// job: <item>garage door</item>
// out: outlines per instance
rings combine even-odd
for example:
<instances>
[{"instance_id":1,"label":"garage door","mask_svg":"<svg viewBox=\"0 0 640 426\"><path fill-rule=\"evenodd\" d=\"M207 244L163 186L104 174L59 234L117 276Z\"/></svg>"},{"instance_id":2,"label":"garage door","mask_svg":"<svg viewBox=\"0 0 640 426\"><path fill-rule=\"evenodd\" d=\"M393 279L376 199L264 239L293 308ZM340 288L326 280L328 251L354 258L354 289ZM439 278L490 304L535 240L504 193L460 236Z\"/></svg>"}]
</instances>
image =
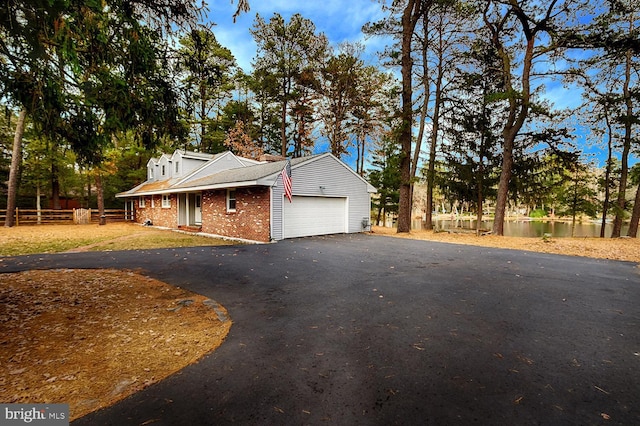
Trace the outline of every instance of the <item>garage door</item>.
<instances>
[{"instance_id":1,"label":"garage door","mask_svg":"<svg viewBox=\"0 0 640 426\"><path fill-rule=\"evenodd\" d=\"M284 205L284 238L289 238L337 233L342 233L346 232L346 198L311 197L299 196L293 196L291 204L285 198Z\"/></svg>"}]
</instances>

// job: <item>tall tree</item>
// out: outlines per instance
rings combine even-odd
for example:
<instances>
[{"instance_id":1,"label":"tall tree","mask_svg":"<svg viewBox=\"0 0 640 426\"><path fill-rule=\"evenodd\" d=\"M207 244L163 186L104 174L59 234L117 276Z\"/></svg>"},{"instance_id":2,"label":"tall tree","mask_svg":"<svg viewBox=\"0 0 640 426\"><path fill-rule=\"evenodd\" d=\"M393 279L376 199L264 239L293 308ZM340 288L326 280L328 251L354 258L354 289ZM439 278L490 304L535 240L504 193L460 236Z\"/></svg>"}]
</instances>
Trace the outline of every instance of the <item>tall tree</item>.
<instances>
[{"instance_id":1,"label":"tall tree","mask_svg":"<svg viewBox=\"0 0 640 426\"><path fill-rule=\"evenodd\" d=\"M614 205L615 215L611 236L617 237L621 236L622 225L627 213L627 194L629 179L629 156L638 143L637 128L640 120L638 110L640 64L638 60L640 53L640 33L638 29L640 22L640 16L635 0L609 0L599 15L582 31L575 34L568 34L562 42L572 47L583 49L591 49L595 54L588 58L579 62L578 70L571 75L580 75L584 84L587 101L595 101L606 114L607 125L609 129L610 144L621 147L620 155L621 165L617 195ZM614 139L620 143L613 143Z\"/></svg>"},{"instance_id":2,"label":"tall tree","mask_svg":"<svg viewBox=\"0 0 640 426\"><path fill-rule=\"evenodd\" d=\"M502 129L502 166L496 202L493 234L503 235L505 212L508 200L509 189L514 161L514 150L518 148L517 141L519 134L529 119L536 87L532 87L532 75L536 73L535 65L542 61L547 68L554 58L550 55L559 48L554 39L554 34L574 22L572 14L576 9L580 0L553 0L543 3L533 0L491 0L485 2L482 17L486 28L489 32L492 45L502 64L503 97L507 103L509 112Z\"/></svg>"},{"instance_id":3,"label":"tall tree","mask_svg":"<svg viewBox=\"0 0 640 426\"><path fill-rule=\"evenodd\" d=\"M357 155L356 162L356 172L364 176L364 166L367 155L367 141L371 139L381 139L390 125L389 123L397 112L397 81L389 74L384 73L373 66L366 66L360 70L358 79L359 83L357 87L353 108L351 112L352 118L348 126L348 131L353 134L356 140Z\"/></svg>"},{"instance_id":4,"label":"tall tree","mask_svg":"<svg viewBox=\"0 0 640 426\"><path fill-rule=\"evenodd\" d=\"M630 171L630 176L632 183L638 187L635 197L633 210L630 221L629 229L627 235L628 237L635 238L637 237L640 220L640 165L636 164Z\"/></svg>"},{"instance_id":5,"label":"tall tree","mask_svg":"<svg viewBox=\"0 0 640 426\"><path fill-rule=\"evenodd\" d=\"M15 220L14 212L17 204L17 192L19 171L22 159L22 138L25 127L26 116L27 114L25 109L22 109L17 120L12 153L8 185L7 186L7 209L4 226L9 227L14 226Z\"/></svg>"},{"instance_id":6,"label":"tall tree","mask_svg":"<svg viewBox=\"0 0 640 426\"><path fill-rule=\"evenodd\" d=\"M224 47L219 43L210 27L200 25L190 31L188 35L180 40L181 47L178 52L178 70L182 75L182 95L184 99L184 107L187 112L197 149L203 152L211 152L211 141L206 140L208 123L217 120L221 115L223 106L221 102L231 97L231 92L234 88L232 77L236 70L236 61L230 50Z\"/></svg>"},{"instance_id":7,"label":"tall tree","mask_svg":"<svg viewBox=\"0 0 640 426\"><path fill-rule=\"evenodd\" d=\"M401 25L402 29L401 38L401 74L402 78L401 111L401 124L398 138L401 149L401 159L400 164L401 182L399 194L398 222L397 233L409 233L411 228L411 184L412 132L414 119L413 104L413 70L412 43L417 23L421 19L423 12L430 4L432 0L406 0L402 6Z\"/></svg>"},{"instance_id":8,"label":"tall tree","mask_svg":"<svg viewBox=\"0 0 640 426\"><path fill-rule=\"evenodd\" d=\"M253 94L253 107L255 110L257 132L256 136L266 153L281 154L282 150L281 137L282 124L278 106L271 101L275 96L273 88L278 86L276 77L265 70L255 70L248 82L248 86Z\"/></svg>"},{"instance_id":9,"label":"tall tree","mask_svg":"<svg viewBox=\"0 0 640 426\"><path fill-rule=\"evenodd\" d=\"M418 169L421 151L421 143L427 132L427 125L429 121L428 138L429 148L427 162L426 179L427 189L424 228L432 229L433 198L435 179L435 168L444 110L444 99L453 97L448 92L448 86L457 80L453 77L454 70L459 69L461 62L461 43L465 42L468 13L457 1L439 0L424 9L421 23L421 31L418 37L418 49L422 57L422 71L420 77L422 89L418 134L411 167L413 180Z\"/></svg>"},{"instance_id":10,"label":"tall tree","mask_svg":"<svg viewBox=\"0 0 640 426\"><path fill-rule=\"evenodd\" d=\"M621 165L621 174L616 205L616 214L613 224L612 237L619 237L621 233L622 223L625 215L626 197L629 167L629 157L634 141L634 129L637 125L639 119L637 99L640 94L638 83L638 73L639 69L638 52L634 52L630 46L625 49L619 50L608 49L610 53L618 53L614 56L622 60L620 64L623 68L621 101L623 105L620 117L623 127ZM617 18L617 24L622 27L623 36L636 37L639 15L636 8L629 3L627 4L623 1L617 1L612 4L612 10L609 18ZM635 237L637 232L637 224L632 236ZM634 219L637 223L638 216ZM640 192L640 186L637 191Z\"/></svg>"},{"instance_id":11,"label":"tall tree","mask_svg":"<svg viewBox=\"0 0 640 426\"><path fill-rule=\"evenodd\" d=\"M399 198L399 189L401 180L399 166L401 154L394 135L389 131L384 134L377 144L373 152L372 161L373 169L368 171L368 178L371 183L377 190L376 197L372 200L373 208L377 210L376 215L375 223L380 225L381 221L386 221L388 214L397 214Z\"/></svg>"},{"instance_id":12,"label":"tall tree","mask_svg":"<svg viewBox=\"0 0 640 426\"><path fill-rule=\"evenodd\" d=\"M321 69L320 91L322 95L322 102L321 113L323 124L322 133L327 137L332 154L339 158L347 153L352 142L348 136L347 127L355 108L358 91L361 84L359 80L364 64L359 57L362 47L357 45L343 44L337 55L331 55Z\"/></svg>"},{"instance_id":13,"label":"tall tree","mask_svg":"<svg viewBox=\"0 0 640 426\"><path fill-rule=\"evenodd\" d=\"M255 70L261 75L273 75L277 83L273 93L274 98L280 105L281 128L280 133L281 153L284 157L288 150L288 140L287 129L289 106L293 99L296 80L305 71L317 69L317 60L324 57L328 42L324 34L316 34L316 28L313 22L303 17L299 14L294 14L287 23L280 14L274 14L268 23L258 15L252 28L251 32L257 44L258 50L254 65Z\"/></svg>"},{"instance_id":14,"label":"tall tree","mask_svg":"<svg viewBox=\"0 0 640 426\"><path fill-rule=\"evenodd\" d=\"M499 124L504 115L501 103L492 100L501 87L499 70L501 65L496 61L496 56L490 45L480 38L471 43L469 51L459 57L459 65L448 102L448 110L445 134L453 141L445 156L448 160L450 169L468 168L468 184L473 196L470 200L476 204L476 226L479 233L483 215L483 206L488 194L493 194L492 188L495 184L495 171L500 157L496 151L499 144L500 134ZM444 180L449 180L448 175Z\"/></svg>"},{"instance_id":15,"label":"tall tree","mask_svg":"<svg viewBox=\"0 0 640 426\"><path fill-rule=\"evenodd\" d=\"M0 11L0 79L6 95L23 107L40 133L53 139L60 138L69 142L82 163L96 163L101 160L103 148L109 144L113 133L134 127L145 145L152 145L160 135L178 132L176 95L167 73L165 33L172 31L174 25L196 17L196 9L191 1L171 5L161 0L144 0L125 2L110 1L103 3L86 0L67 1L53 0L33 2L19 1L11 2Z\"/></svg>"}]
</instances>

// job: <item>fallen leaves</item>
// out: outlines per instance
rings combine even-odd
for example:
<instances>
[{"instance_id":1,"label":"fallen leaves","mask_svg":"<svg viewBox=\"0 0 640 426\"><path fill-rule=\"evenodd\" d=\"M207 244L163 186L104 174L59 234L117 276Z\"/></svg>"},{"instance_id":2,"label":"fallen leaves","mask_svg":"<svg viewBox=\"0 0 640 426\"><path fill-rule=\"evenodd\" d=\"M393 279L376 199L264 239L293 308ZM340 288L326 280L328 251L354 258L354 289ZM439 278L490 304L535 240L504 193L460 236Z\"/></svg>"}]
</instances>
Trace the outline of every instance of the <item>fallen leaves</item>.
<instances>
[{"instance_id":1,"label":"fallen leaves","mask_svg":"<svg viewBox=\"0 0 640 426\"><path fill-rule=\"evenodd\" d=\"M219 346L230 329L231 321L221 321L215 311L204 303L206 298L135 273L110 270L63 270L31 271L14 274L0 274L0 372L0 401L4 403L42 402L47 403L69 403L72 420L94 410L111 404L183 368Z\"/></svg>"},{"instance_id":2,"label":"fallen leaves","mask_svg":"<svg viewBox=\"0 0 640 426\"><path fill-rule=\"evenodd\" d=\"M555 238L550 242L544 242L541 238L525 237L508 237L491 235L479 236L472 234L459 234L444 232L436 232L428 230L413 230L409 233L397 233L397 229L376 226L372 226L373 234L392 236L402 238L446 242L487 247L505 248L548 253L637 262L640 263L640 238L573 238L567 237Z\"/></svg>"}]
</instances>

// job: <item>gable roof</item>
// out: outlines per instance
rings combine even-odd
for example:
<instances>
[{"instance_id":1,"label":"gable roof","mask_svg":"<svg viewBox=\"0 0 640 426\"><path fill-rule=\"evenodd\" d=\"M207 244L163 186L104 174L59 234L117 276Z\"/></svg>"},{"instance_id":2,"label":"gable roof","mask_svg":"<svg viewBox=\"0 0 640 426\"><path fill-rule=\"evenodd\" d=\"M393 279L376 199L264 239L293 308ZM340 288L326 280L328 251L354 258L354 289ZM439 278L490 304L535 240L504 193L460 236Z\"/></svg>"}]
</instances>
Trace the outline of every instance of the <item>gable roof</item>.
<instances>
[{"instance_id":1,"label":"gable roof","mask_svg":"<svg viewBox=\"0 0 640 426\"><path fill-rule=\"evenodd\" d=\"M213 189L229 187L250 186L260 185L263 186L273 186L278 176L286 164L286 160L274 162L254 164L250 166L225 170L205 177L183 182L173 187L173 189ZM314 157L301 157L290 160L292 169L296 165L307 161Z\"/></svg>"},{"instance_id":2,"label":"gable roof","mask_svg":"<svg viewBox=\"0 0 640 426\"><path fill-rule=\"evenodd\" d=\"M211 159L215 157L215 154L211 154L192 151L182 150L178 149L173 153L172 158L179 154L182 158L185 158L201 160L207 160Z\"/></svg>"},{"instance_id":3,"label":"gable roof","mask_svg":"<svg viewBox=\"0 0 640 426\"><path fill-rule=\"evenodd\" d=\"M252 186L274 186L287 160L271 162L260 162L235 156L230 151L217 155L200 167L185 176L178 179L169 179L162 181L146 182L128 191L117 194L117 198L172 193ZM327 153L306 157L293 158L289 160L293 170L307 163L315 161L321 158L329 157L333 158L355 176L366 184L368 192L376 192L375 188L340 160ZM216 170L216 161L229 155L238 160L237 167Z\"/></svg>"}]
</instances>

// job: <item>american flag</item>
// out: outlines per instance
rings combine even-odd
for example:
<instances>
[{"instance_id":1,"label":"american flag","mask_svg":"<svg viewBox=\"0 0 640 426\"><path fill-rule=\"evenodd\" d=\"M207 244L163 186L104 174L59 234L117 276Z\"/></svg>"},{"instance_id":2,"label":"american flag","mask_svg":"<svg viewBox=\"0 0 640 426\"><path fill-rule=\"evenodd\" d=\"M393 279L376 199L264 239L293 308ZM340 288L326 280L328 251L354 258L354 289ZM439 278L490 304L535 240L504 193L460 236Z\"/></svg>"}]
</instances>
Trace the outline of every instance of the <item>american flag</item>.
<instances>
[{"instance_id":1,"label":"american flag","mask_svg":"<svg viewBox=\"0 0 640 426\"><path fill-rule=\"evenodd\" d=\"M291 161L287 160L285 166L281 172L282 179L284 190L285 195L292 203L292 188L291 171L290 162Z\"/></svg>"}]
</instances>

